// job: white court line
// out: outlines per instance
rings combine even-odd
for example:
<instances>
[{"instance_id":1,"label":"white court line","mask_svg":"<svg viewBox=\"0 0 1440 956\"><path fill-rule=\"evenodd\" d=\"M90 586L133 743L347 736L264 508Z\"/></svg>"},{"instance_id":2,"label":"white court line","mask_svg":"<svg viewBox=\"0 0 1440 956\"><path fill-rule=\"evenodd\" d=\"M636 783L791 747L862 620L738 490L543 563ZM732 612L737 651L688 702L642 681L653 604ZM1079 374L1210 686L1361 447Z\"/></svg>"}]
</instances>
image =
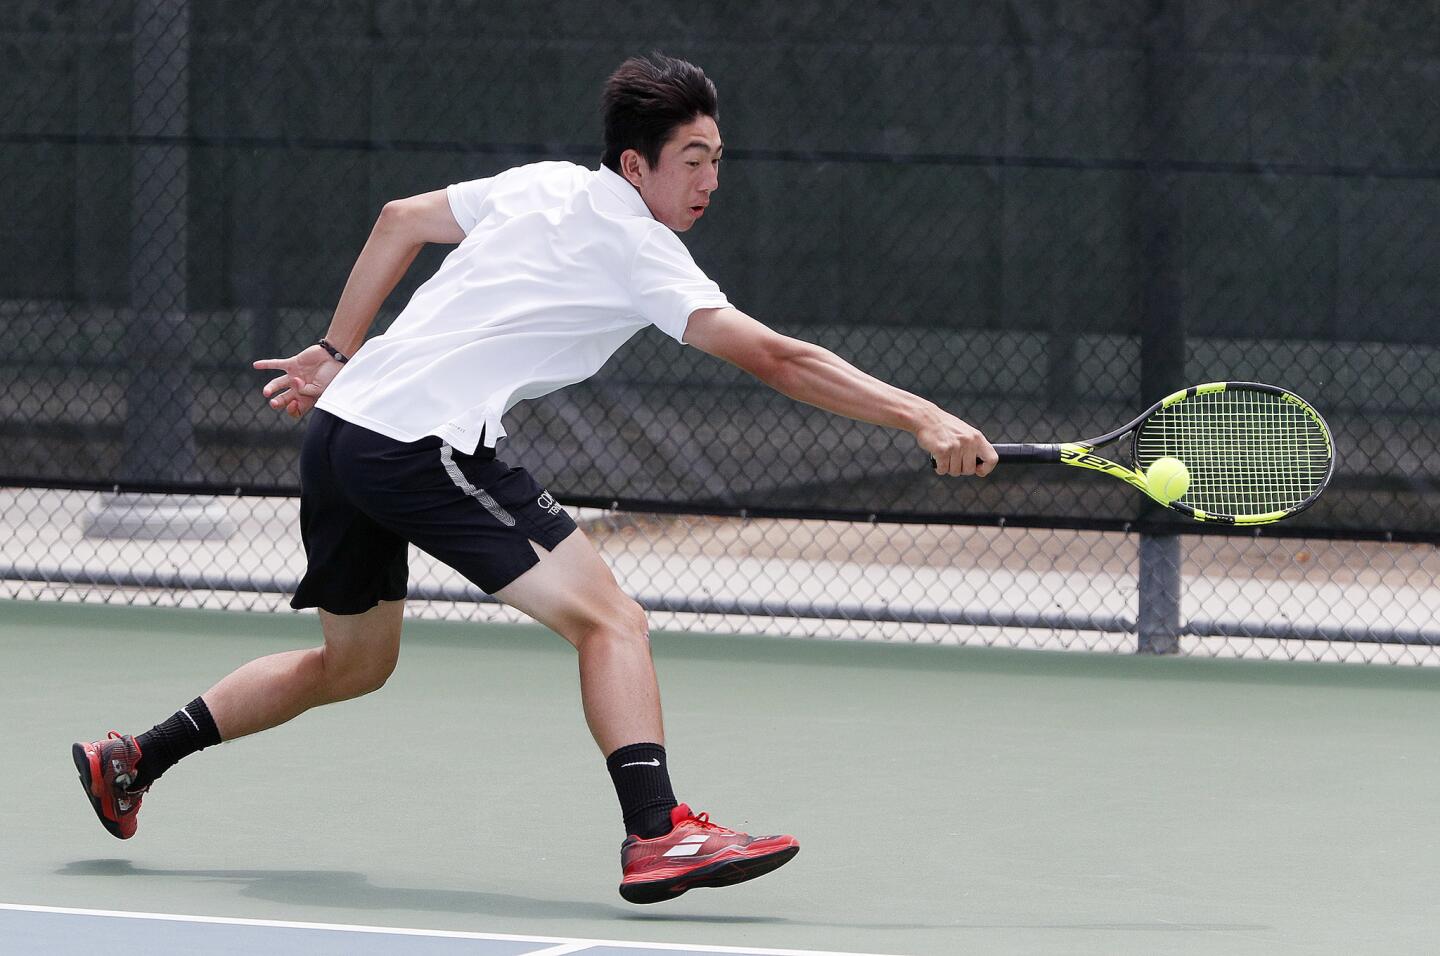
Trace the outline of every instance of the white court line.
<instances>
[{"instance_id":1,"label":"white court line","mask_svg":"<svg viewBox=\"0 0 1440 956\"><path fill-rule=\"evenodd\" d=\"M300 929L445 938L544 943L557 944L526 956L558 956L569 953L581 953L588 947L615 946L639 949L682 950L698 953L743 954L758 956L881 956L885 955L846 952L718 946L597 939L554 937L322 923L136 912L0 903L0 910L176 922Z\"/></svg>"}]
</instances>

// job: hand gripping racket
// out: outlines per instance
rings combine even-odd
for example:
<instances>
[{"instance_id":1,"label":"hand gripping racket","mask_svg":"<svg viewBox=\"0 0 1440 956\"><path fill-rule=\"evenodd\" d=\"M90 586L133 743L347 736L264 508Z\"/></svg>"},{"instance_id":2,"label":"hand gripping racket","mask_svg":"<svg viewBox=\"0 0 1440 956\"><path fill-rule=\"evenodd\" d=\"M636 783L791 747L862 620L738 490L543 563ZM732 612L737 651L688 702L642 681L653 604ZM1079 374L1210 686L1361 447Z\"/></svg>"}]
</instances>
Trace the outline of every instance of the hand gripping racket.
<instances>
[{"instance_id":1,"label":"hand gripping racket","mask_svg":"<svg viewBox=\"0 0 1440 956\"><path fill-rule=\"evenodd\" d=\"M1169 395L1128 424L1101 436L1067 444L994 444L1000 463L1058 463L1101 472L1129 483L1160 503L1200 521L1240 525L1268 524L1299 513L1315 502L1333 474L1333 442L1326 422L1312 406L1294 393L1271 385L1243 382L1218 382L1193 386ZM1159 458L1179 459L1190 473L1189 486L1180 497L1168 501L1155 494L1145 472ZM1095 454L1096 448L1115 444L1117 461Z\"/></svg>"}]
</instances>

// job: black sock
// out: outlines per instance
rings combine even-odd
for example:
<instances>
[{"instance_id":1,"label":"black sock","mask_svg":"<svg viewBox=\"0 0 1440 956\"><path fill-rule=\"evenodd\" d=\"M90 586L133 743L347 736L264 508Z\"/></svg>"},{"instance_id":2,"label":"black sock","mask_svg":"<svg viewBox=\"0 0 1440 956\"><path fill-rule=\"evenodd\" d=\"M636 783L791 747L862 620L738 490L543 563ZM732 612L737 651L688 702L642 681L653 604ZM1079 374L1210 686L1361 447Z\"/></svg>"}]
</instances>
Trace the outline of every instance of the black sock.
<instances>
[{"instance_id":1,"label":"black sock","mask_svg":"<svg viewBox=\"0 0 1440 956\"><path fill-rule=\"evenodd\" d=\"M670 832L670 809L677 805L669 779L664 746L654 743L639 743L620 748L607 757L607 767L612 778L620 804L627 834L633 834L643 838L652 838Z\"/></svg>"},{"instance_id":2,"label":"black sock","mask_svg":"<svg viewBox=\"0 0 1440 956\"><path fill-rule=\"evenodd\" d=\"M207 747L221 742L220 734L207 706L201 698L197 698L169 718L135 739L141 750L141 758L137 767L137 779L130 789L135 790L150 784L181 759Z\"/></svg>"}]
</instances>

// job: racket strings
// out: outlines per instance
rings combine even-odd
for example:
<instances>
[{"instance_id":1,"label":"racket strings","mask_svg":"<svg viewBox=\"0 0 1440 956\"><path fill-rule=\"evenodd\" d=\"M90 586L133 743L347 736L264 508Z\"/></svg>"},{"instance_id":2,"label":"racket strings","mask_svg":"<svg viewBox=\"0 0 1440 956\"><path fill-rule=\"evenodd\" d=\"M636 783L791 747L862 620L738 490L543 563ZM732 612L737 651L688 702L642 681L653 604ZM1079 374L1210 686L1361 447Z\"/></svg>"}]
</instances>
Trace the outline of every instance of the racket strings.
<instances>
[{"instance_id":1,"label":"racket strings","mask_svg":"<svg viewBox=\"0 0 1440 956\"><path fill-rule=\"evenodd\" d=\"M1192 479L1181 502L1210 514L1259 515L1299 507L1319 491L1328 476L1332 454L1328 433L1318 417L1305 405L1283 394L1236 388L1190 396L1155 413L1141 425L1136 438L1136 461L1141 470L1159 457L1171 456L1185 463Z\"/></svg>"}]
</instances>

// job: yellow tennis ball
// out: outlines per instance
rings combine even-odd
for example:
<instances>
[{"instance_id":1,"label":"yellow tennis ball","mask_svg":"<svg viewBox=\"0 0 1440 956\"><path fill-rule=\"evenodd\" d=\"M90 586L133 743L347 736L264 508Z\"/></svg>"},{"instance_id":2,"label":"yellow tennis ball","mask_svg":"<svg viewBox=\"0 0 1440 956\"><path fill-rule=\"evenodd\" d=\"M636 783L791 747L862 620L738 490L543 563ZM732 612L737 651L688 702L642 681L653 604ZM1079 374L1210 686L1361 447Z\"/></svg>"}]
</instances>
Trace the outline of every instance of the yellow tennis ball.
<instances>
[{"instance_id":1,"label":"yellow tennis ball","mask_svg":"<svg viewBox=\"0 0 1440 956\"><path fill-rule=\"evenodd\" d=\"M1166 456L1156 459L1146 470L1146 479L1149 490L1156 499L1168 504L1184 496L1190 485L1191 477L1188 469L1183 462L1175 458Z\"/></svg>"}]
</instances>

